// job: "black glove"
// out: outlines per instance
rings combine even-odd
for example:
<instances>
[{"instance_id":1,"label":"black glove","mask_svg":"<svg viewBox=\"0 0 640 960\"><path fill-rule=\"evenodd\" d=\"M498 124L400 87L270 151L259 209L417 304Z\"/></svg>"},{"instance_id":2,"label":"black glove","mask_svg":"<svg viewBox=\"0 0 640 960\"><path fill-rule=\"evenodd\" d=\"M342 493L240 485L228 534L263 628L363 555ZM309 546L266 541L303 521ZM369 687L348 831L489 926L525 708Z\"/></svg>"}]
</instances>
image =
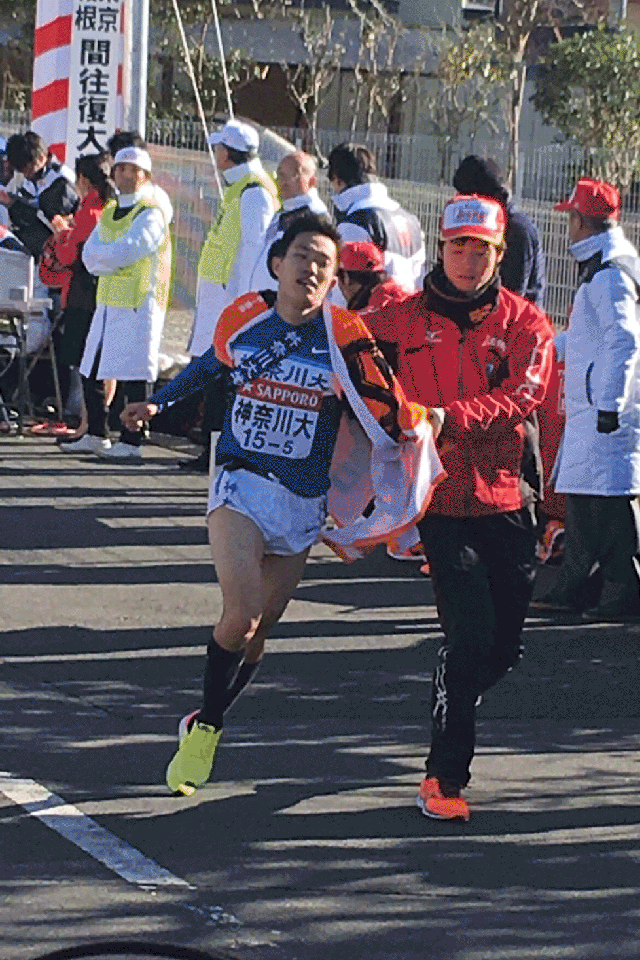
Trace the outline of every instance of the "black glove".
<instances>
[{"instance_id":1,"label":"black glove","mask_svg":"<svg viewBox=\"0 0 640 960\"><path fill-rule=\"evenodd\" d=\"M616 431L619 427L618 413L616 412L598 410L597 431L599 433L607 434Z\"/></svg>"}]
</instances>

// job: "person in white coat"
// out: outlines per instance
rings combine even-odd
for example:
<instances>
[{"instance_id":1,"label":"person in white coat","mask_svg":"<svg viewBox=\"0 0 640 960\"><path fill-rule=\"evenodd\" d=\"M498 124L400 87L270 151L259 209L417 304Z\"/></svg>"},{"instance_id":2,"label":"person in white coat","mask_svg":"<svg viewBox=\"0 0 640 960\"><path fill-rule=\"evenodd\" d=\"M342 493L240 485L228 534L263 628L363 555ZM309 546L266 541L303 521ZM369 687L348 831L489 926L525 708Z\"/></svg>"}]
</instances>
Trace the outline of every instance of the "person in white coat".
<instances>
[{"instance_id":1,"label":"person in white coat","mask_svg":"<svg viewBox=\"0 0 640 960\"><path fill-rule=\"evenodd\" d=\"M230 120L220 130L210 134L209 141L214 147L216 164L224 182L224 191L217 217L206 238L199 261L195 316L188 349L192 357L202 356L211 346L218 319L223 310L237 298L251 289L251 275L262 248L265 234L276 208L276 186L264 169L258 156L259 136L254 126L237 120ZM206 391L202 427L204 449L199 457L186 459L178 464L184 471L208 473L211 447L211 432L221 428L228 387L223 376L220 381L209 386Z\"/></svg>"},{"instance_id":2,"label":"person in white coat","mask_svg":"<svg viewBox=\"0 0 640 960\"><path fill-rule=\"evenodd\" d=\"M333 201L335 221L343 242L372 241L385 252L385 269L388 276L412 292L418 290L424 277L426 257L423 232L418 218L403 208L389 196L385 184L377 179L375 157L364 145L343 143L333 148L328 159L328 178L334 191Z\"/></svg>"},{"instance_id":3,"label":"person in white coat","mask_svg":"<svg viewBox=\"0 0 640 960\"><path fill-rule=\"evenodd\" d=\"M607 182L581 178L568 201L555 205L568 213L571 252L579 264L578 286L567 331L556 340L565 364L566 428L556 470L555 490L566 495L565 552L557 584L542 600L582 611L595 603L589 589L589 577L598 565L602 584L596 612L606 617L640 613L639 518L637 499L640 489L640 259L618 223L622 203L617 189Z\"/></svg>"},{"instance_id":4,"label":"person in white coat","mask_svg":"<svg viewBox=\"0 0 640 960\"><path fill-rule=\"evenodd\" d=\"M148 189L151 172L151 158L145 150L135 147L125 147L114 158L113 177L118 193L117 199L107 204L100 220L84 246L82 258L88 271L98 276L97 302L80 367L81 376L97 381L113 379L123 382L126 402L144 400L158 376L158 358L169 294L171 274L171 249L169 227L164 209L153 199ZM124 428L117 443L112 446L106 435L106 410L96 393L96 409L88 403L89 437L94 439L85 452L94 452L103 458L138 462L142 460L142 431Z\"/></svg>"},{"instance_id":5,"label":"person in white coat","mask_svg":"<svg viewBox=\"0 0 640 960\"><path fill-rule=\"evenodd\" d=\"M289 225L297 219L310 213L329 217L328 209L317 192L317 164L315 158L301 150L284 155L278 164L276 175L281 203L281 207L275 214L267 228L261 251L253 270L249 284L249 290L277 292L277 280L268 268L268 254L273 243L282 236Z\"/></svg>"}]
</instances>

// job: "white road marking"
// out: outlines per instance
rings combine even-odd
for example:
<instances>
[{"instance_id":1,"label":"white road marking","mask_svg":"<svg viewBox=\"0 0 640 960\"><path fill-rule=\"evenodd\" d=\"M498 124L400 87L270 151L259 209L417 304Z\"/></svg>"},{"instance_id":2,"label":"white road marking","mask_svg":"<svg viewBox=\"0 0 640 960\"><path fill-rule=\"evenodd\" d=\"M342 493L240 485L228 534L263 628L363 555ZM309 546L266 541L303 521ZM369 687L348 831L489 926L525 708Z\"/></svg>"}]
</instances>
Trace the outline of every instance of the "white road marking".
<instances>
[{"instance_id":1,"label":"white road marking","mask_svg":"<svg viewBox=\"0 0 640 960\"><path fill-rule=\"evenodd\" d=\"M0 790L5 796L126 881L142 888L174 886L192 890L197 889L183 879L176 876L98 824L74 806L31 779L18 779L5 772L0 772Z\"/></svg>"}]
</instances>

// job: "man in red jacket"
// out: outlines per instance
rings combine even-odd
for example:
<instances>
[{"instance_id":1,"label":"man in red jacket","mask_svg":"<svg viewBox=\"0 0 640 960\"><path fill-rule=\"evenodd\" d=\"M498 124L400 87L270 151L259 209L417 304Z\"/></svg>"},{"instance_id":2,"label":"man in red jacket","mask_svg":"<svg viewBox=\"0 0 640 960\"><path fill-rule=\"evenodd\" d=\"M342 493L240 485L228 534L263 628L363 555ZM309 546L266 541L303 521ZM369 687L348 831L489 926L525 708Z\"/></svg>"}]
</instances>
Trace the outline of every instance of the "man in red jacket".
<instances>
[{"instance_id":1,"label":"man in red jacket","mask_svg":"<svg viewBox=\"0 0 640 960\"><path fill-rule=\"evenodd\" d=\"M495 199L459 194L443 210L438 265L426 276L423 292L367 315L367 322L386 355L396 354L399 379L409 399L442 410L442 425L438 439L439 453L447 476L435 491L429 510L418 527L430 567L444 639L432 683L432 744L417 802L424 814L442 819L469 818L469 809L460 791L468 782L475 741L475 710L480 697L515 665L522 653L521 632L532 591L535 569L535 538L532 512L521 487L527 433L526 418L544 398L552 362L553 334L547 316L525 299L501 287L498 270L504 251L505 218L502 206Z\"/></svg>"}]
</instances>

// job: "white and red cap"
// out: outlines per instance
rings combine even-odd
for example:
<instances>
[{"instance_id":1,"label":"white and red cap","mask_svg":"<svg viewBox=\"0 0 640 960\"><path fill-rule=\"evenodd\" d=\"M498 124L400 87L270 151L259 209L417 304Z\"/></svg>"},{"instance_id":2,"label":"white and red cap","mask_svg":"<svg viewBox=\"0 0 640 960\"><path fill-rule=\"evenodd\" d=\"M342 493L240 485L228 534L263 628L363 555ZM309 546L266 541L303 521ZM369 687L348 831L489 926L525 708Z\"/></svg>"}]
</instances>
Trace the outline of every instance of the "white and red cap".
<instances>
[{"instance_id":1,"label":"white and red cap","mask_svg":"<svg viewBox=\"0 0 640 960\"><path fill-rule=\"evenodd\" d=\"M478 238L499 247L504 241L506 226L504 207L495 200L483 196L458 194L446 204L442 215L440 231L442 239L453 239L463 237Z\"/></svg>"},{"instance_id":2,"label":"white and red cap","mask_svg":"<svg viewBox=\"0 0 640 960\"><path fill-rule=\"evenodd\" d=\"M259 144L259 136L257 130L249 124L236 120L229 120L221 129L210 134L208 140L211 145L221 144L242 153L253 151L257 151Z\"/></svg>"},{"instance_id":3,"label":"white and red cap","mask_svg":"<svg viewBox=\"0 0 640 960\"><path fill-rule=\"evenodd\" d=\"M616 187L605 181L588 178L580 178L568 200L554 205L554 210L565 211L575 210L584 215L604 219L612 218L617 219L621 210L621 197Z\"/></svg>"},{"instance_id":4,"label":"white and red cap","mask_svg":"<svg viewBox=\"0 0 640 960\"><path fill-rule=\"evenodd\" d=\"M113 165L115 166L120 163L130 163L149 173L152 171L152 163L150 155L146 150L136 147L130 146L122 149L117 152L114 158Z\"/></svg>"}]
</instances>

